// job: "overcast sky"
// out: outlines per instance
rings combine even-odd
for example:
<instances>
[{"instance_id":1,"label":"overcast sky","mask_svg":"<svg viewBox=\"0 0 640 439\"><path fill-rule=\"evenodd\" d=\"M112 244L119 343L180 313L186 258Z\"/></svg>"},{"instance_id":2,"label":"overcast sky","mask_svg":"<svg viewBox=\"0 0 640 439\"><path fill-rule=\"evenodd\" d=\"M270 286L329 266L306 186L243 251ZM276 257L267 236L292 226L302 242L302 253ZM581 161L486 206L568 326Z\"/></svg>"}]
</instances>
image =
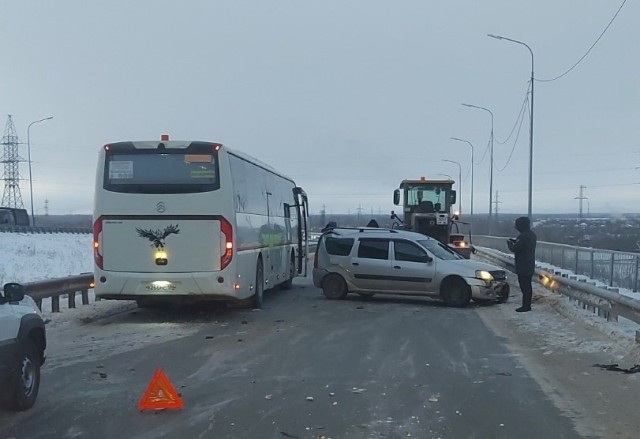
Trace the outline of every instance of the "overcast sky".
<instances>
[{"instance_id":1,"label":"overcast sky","mask_svg":"<svg viewBox=\"0 0 640 439\"><path fill-rule=\"evenodd\" d=\"M91 213L97 152L103 144L114 141L159 139L166 132L174 139L218 141L256 157L290 176L309 193L311 211L343 212L392 210L392 193L402 179L448 175L458 181L459 167L442 159L461 162L463 210L469 212L471 147L450 137L469 139L475 150L474 212L489 211L489 159L486 153L491 127L489 113L461 106L462 102L489 108L494 114L494 191L498 192L500 212L523 213L527 211L529 128L527 113L514 147L514 136L505 144L526 96L532 60L525 46L486 37L490 32L528 43L535 53L535 77L542 79L556 77L576 62L604 29L622 2L611 0L474 0L428 1L339 0L65 1L0 0L0 122L3 132L7 114L11 114L22 142L20 154L26 158L27 125L49 115L55 119L33 125L30 131L36 213L44 213L44 200L49 199L49 214ZM585 185L591 212L640 212L640 168L639 1L630 0L590 55L566 76L553 82L535 82L533 213L577 212L579 185ZM20 184L25 207L29 208L29 188L27 179ZM26 162L20 172L28 179Z\"/></svg>"}]
</instances>

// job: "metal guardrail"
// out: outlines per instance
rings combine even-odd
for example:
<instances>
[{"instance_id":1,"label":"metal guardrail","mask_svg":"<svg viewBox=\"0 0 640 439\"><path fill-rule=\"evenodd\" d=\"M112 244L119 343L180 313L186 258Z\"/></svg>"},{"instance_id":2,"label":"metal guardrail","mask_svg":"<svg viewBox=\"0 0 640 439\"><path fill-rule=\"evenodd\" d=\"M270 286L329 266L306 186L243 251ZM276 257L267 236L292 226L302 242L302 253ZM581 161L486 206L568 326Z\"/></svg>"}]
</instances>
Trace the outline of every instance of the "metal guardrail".
<instances>
[{"instance_id":1,"label":"metal guardrail","mask_svg":"<svg viewBox=\"0 0 640 439\"><path fill-rule=\"evenodd\" d=\"M33 298L37 305L42 311L42 299L51 298L52 308L52 312L60 312L60 296L64 295L68 295L68 304L69 308L75 308L76 293L80 293L82 298L82 304L87 305L89 302L88 290L92 288L92 284L94 279L93 273L83 273L83 274L61 278L32 282L23 284L26 294Z\"/></svg>"},{"instance_id":2,"label":"metal guardrail","mask_svg":"<svg viewBox=\"0 0 640 439\"><path fill-rule=\"evenodd\" d=\"M547 286L551 285L553 290L568 296L582 305L582 307L610 321L617 321L620 315L640 325L640 300L623 295L588 283L584 280L579 280L577 276L573 279L559 271L553 273L537 268L536 272L539 281ZM514 260L512 256L506 256L492 249L482 248L476 248L478 253L482 256L491 259L512 270L514 269ZM640 342L640 330L636 330L636 342Z\"/></svg>"},{"instance_id":3,"label":"metal guardrail","mask_svg":"<svg viewBox=\"0 0 640 439\"><path fill-rule=\"evenodd\" d=\"M0 232L13 233L47 234L58 233L83 234L92 234L93 232L91 228L81 227L40 227L9 225L0 225Z\"/></svg>"},{"instance_id":4,"label":"metal guardrail","mask_svg":"<svg viewBox=\"0 0 640 439\"><path fill-rule=\"evenodd\" d=\"M640 261L640 254L575 246L539 241L536 248L536 260L551 264L560 268L573 271L577 275L583 275L600 281L610 286L628 289L637 292L639 287ZM507 237L481 236L473 236L473 244L478 246L492 248L510 254L506 244Z\"/></svg>"}]
</instances>

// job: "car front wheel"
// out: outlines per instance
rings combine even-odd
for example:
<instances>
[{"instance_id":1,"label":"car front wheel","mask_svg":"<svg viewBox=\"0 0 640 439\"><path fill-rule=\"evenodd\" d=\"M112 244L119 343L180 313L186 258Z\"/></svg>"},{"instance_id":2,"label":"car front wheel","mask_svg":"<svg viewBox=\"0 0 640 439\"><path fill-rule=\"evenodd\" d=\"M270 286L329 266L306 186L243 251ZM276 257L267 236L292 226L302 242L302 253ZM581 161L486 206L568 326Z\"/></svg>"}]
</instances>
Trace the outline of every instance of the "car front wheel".
<instances>
[{"instance_id":1,"label":"car front wheel","mask_svg":"<svg viewBox=\"0 0 640 439\"><path fill-rule=\"evenodd\" d=\"M510 293L510 288L508 284L505 284L500 292L498 296L498 302L501 303L505 303L508 301Z\"/></svg>"},{"instance_id":2,"label":"car front wheel","mask_svg":"<svg viewBox=\"0 0 640 439\"><path fill-rule=\"evenodd\" d=\"M471 290L468 284L462 279L458 278L454 278L445 281L441 288L441 297L447 306L456 307L464 307L468 305L471 299Z\"/></svg>"},{"instance_id":3,"label":"car front wheel","mask_svg":"<svg viewBox=\"0 0 640 439\"><path fill-rule=\"evenodd\" d=\"M29 409L33 406L36 400L38 393L40 381L40 372L41 358L39 354L37 344L29 338L20 349L14 383L14 394L11 404L11 408L18 411Z\"/></svg>"}]
</instances>

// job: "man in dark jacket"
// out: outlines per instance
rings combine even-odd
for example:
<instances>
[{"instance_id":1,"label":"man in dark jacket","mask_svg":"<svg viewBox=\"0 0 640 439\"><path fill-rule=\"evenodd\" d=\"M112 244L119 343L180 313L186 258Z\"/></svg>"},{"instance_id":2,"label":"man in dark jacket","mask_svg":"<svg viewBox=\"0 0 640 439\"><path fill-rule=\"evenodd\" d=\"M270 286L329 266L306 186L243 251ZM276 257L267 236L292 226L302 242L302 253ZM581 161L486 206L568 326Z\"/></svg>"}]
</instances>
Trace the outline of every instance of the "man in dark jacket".
<instances>
[{"instance_id":1,"label":"man in dark jacket","mask_svg":"<svg viewBox=\"0 0 640 439\"><path fill-rule=\"evenodd\" d=\"M527 312L531 310L532 294L532 278L535 272L535 251L537 239L536 235L530 228L530 221L528 217L518 217L515 222L515 227L520 233L516 239L510 239L507 241L508 247L515 255L515 268L518 279L519 285L523 295L522 306L516 309L517 312Z\"/></svg>"}]
</instances>

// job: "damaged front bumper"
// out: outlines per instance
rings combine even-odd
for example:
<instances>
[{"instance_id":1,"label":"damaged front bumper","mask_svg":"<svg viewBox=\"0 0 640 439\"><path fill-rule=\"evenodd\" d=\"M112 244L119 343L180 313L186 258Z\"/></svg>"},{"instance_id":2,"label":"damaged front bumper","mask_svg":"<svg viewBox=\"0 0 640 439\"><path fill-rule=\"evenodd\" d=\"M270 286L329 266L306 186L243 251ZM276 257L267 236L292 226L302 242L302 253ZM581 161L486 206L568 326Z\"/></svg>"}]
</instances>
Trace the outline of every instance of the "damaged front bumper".
<instances>
[{"instance_id":1,"label":"damaged front bumper","mask_svg":"<svg viewBox=\"0 0 640 439\"><path fill-rule=\"evenodd\" d=\"M487 282L480 279L472 278L468 278L467 282L471 288L472 297L483 300L494 300L504 302L508 299L510 291L510 287L506 280L503 280Z\"/></svg>"}]
</instances>

